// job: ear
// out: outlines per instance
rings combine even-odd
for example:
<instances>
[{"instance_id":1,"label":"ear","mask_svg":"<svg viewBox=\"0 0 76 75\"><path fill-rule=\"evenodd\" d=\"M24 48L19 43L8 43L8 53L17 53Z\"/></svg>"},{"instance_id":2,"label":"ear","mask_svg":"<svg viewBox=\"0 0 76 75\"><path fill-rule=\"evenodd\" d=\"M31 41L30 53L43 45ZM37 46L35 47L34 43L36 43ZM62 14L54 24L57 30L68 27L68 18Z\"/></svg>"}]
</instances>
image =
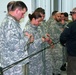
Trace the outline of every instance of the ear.
<instances>
[{"instance_id":1,"label":"ear","mask_svg":"<svg viewBox=\"0 0 76 75\"><path fill-rule=\"evenodd\" d=\"M34 18L31 20L35 20L35 18Z\"/></svg>"},{"instance_id":2,"label":"ear","mask_svg":"<svg viewBox=\"0 0 76 75\"><path fill-rule=\"evenodd\" d=\"M36 22L36 19L34 18L33 17L31 21L34 23Z\"/></svg>"},{"instance_id":3,"label":"ear","mask_svg":"<svg viewBox=\"0 0 76 75\"><path fill-rule=\"evenodd\" d=\"M19 11L19 9L17 7L15 10L16 15Z\"/></svg>"}]
</instances>

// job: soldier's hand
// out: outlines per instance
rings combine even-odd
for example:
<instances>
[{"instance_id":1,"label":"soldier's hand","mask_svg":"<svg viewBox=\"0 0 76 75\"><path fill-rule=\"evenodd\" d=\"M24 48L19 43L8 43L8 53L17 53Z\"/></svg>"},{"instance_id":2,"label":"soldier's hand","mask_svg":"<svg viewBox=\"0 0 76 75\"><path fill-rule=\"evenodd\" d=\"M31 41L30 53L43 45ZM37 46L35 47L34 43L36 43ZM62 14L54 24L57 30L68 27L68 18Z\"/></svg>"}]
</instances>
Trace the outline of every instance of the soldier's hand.
<instances>
[{"instance_id":1,"label":"soldier's hand","mask_svg":"<svg viewBox=\"0 0 76 75\"><path fill-rule=\"evenodd\" d=\"M31 33L30 40L31 43L34 42L34 37Z\"/></svg>"}]
</instances>

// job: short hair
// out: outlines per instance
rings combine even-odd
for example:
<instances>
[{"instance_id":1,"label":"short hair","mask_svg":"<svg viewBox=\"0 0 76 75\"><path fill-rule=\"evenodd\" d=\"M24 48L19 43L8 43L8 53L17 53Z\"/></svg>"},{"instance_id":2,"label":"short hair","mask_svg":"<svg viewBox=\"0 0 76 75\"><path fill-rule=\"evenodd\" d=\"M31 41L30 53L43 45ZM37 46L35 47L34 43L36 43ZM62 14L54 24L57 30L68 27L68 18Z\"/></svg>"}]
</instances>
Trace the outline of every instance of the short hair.
<instances>
[{"instance_id":1,"label":"short hair","mask_svg":"<svg viewBox=\"0 0 76 75\"><path fill-rule=\"evenodd\" d=\"M7 6L7 11L11 11L13 8L13 4L14 6L15 1L12 1L8 3Z\"/></svg>"},{"instance_id":2,"label":"short hair","mask_svg":"<svg viewBox=\"0 0 76 75\"><path fill-rule=\"evenodd\" d=\"M74 8L73 8L72 12L76 12L76 7Z\"/></svg>"},{"instance_id":3,"label":"short hair","mask_svg":"<svg viewBox=\"0 0 76 75\"><path fill-rule=\"evenodd\" d=\"M13 11L17 8L24 9L22 8L26 8L26 12L28 9L25 3L21 1L10 1L7 5L7 10L9 11Z\"/></svg>"},{"instance_id":4,"label":"short hair","mask_svg":"<svg viewBox=\"0 0 76 75\"><path fill-rule=\"evenodd\" d=\"M45 10L42 8L40 7L36 9L35 12L38 12L42 14L45 14Z\"/></svg>"},{"instance_id":5,"label":"short hair","mask_svg":"<svg viewBox=\"0 0 76 75\"><path fill-rule=\"evenodd\" d=\"M54 15L59 11L56 10L52 12L52 15Z\"/></svg>"}]
</instances>

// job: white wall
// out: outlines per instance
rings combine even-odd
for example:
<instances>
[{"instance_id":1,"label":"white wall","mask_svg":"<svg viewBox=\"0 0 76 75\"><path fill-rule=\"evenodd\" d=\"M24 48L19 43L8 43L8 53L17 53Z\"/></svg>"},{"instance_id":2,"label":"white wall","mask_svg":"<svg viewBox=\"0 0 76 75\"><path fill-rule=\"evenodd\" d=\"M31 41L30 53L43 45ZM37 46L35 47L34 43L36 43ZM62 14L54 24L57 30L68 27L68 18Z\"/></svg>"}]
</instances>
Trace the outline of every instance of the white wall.
<instances>
[{"instance_id":1,"label":"white wall","mask_svg":"<svg viewBox=\"0 0 76 75\"><path fill-rule=\"evenodd\" d=\"M73 7L72 5L73 8L76 7L76 0L72 0L73 2Z\"/></svg>"},{"instance_id":2,"label":"white wall","mask_svg":"<svg viewBox=\"0 0 76 75\"><path fill-rule=\"evenodd\" d=\"M2 0L0 3L0 25L2 21L6 14L7 9L6 8L8 2L6 0Z\"/></svg>"},{"instance_id":3,"label":"white wall","mask_svg":"<svg viewBox=\"0 0 76 75\"><path fill-rule=\"evenodd\" d=\"M51 11L50 13L51 8L50 5L51 7L50 0L46 0L46 5L45 10L46 14L45 17L46 15L46 20L48 20L51 14L50 15Z\"/></svg>"},{"instance_id":4,"label":"white wall","mask_svg":"<svg viewBox=\"0 0 76 75\"><path fill-rule=\"evenodd\" d=\"M69 0L62 0L62 12L68 12L68 13L72 10L73 6L73 0L67 1Z\"/></svg>"}]
</instances>

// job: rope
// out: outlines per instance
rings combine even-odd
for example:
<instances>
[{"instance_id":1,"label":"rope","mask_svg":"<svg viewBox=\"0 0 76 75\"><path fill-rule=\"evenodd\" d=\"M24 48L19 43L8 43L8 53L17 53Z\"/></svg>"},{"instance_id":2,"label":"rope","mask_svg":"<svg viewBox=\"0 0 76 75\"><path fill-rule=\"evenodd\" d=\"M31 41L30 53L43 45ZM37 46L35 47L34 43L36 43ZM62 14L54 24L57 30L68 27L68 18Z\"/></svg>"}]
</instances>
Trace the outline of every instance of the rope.
<instances>
[{"instance_id":1,"label":"rope","mask_svg":"<svg viewBox=\"0 0 76 75\"><path fill-rule=\"evenodd\" d=\"M23 61L28 58L30 58L39 53L47 49L48 48L50 48L50 46L47 46L47 47L34 53L18 61L14 63L3 68L3 72L9 69Z\"/></svg>"},{"instance_id":2,"label":"rope","mask_svg":"<svg viewBox=\"0 0 76 75\"><path fill-rule=\"evenodd\" d=\"M34 56L35 55L36 55L41 52L47 49L48 48L50 48L50 46L47 46L47 47L34 53L18 61L12 64L5 67L4 68L0 67L0 75L3 75L3 72L9 69L23 61L28 58L30 58ZM57 44L59 41L55 43L52 44Z\"/></svg>"}]
</instances>

